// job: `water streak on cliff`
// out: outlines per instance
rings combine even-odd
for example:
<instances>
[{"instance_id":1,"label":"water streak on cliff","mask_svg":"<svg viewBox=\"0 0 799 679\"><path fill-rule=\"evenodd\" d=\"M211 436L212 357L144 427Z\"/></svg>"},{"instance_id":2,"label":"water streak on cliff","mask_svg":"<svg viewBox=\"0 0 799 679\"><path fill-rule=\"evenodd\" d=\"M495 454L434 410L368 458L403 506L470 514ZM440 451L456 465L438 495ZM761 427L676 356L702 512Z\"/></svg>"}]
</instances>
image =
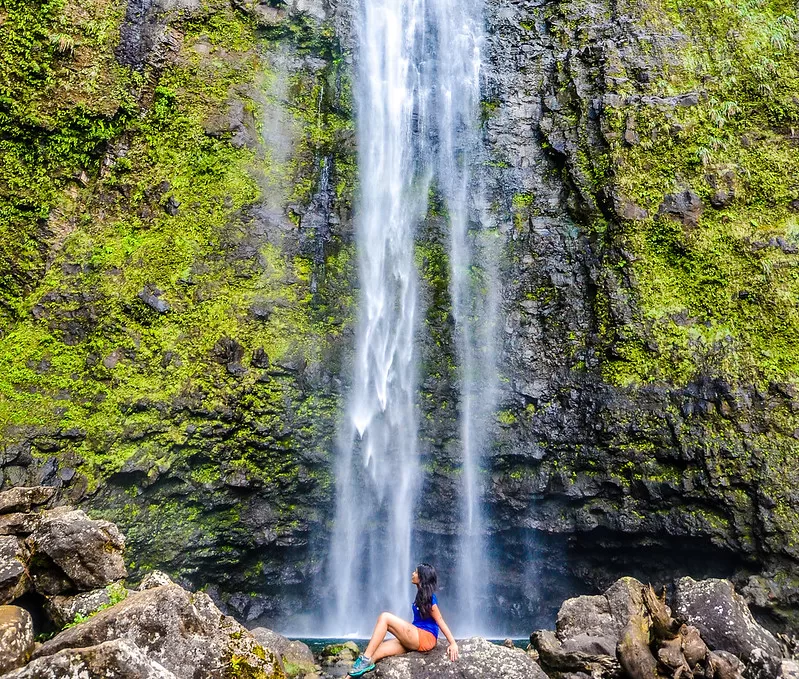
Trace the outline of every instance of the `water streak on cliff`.
<instances>
[{"instance_id":1,"label":"water streak on cliff","mask_svg":"<svg viewBox=\"0 0 799 679\"><path fill-rule=\"evenodd\" d=\"M483 37L482 0L437 0L435 6L437 41L435 108L437 116L438 148L436 176L448 214L450 231L450 287L460 385L459 432L463 471L457 578L454 589L459 634L474 634L482 632L479 612L489 594L484 519L481 509L483 490L480 472L481 462L496 401L496 335L498 303L496 232L481 228L488 215L482 200L484 194L477 169L483 157L478 119L480 98L481 48Z\"/></svg>"}]
</instances>

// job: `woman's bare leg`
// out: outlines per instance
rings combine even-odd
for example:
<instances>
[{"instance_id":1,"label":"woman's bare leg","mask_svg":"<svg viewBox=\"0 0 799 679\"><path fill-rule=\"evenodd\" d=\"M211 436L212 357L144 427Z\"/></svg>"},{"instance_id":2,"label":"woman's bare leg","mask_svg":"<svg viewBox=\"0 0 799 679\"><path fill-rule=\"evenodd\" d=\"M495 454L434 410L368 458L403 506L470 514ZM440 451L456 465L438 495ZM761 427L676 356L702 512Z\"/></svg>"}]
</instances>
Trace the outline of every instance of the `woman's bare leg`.
<instances>
[{"instance_id":1,"label":"woman's bare leg","mask_svg":"<svg viewBox=\"0 0 799 679\"><path fill-rule=\"evenodd\" d=\"M371 658L385 638L387 632L391 632L406 650L416 650L419 646L418 630L410 623L390 613L384 612L379 616L369 643L364 653L367 657Z\"/></svg>"},{"instance_id":2,"label":"woman's bare leg","mask_svg":"<svg viewBox=\"0 0 799 679\"><path fill-rule=\"evenodd\" d=\"M381 643L371 658L372 662L376 662L386 657L400 655L406 653L407 649L396 639L389 639Z\"/></svg>"}]
</instances>

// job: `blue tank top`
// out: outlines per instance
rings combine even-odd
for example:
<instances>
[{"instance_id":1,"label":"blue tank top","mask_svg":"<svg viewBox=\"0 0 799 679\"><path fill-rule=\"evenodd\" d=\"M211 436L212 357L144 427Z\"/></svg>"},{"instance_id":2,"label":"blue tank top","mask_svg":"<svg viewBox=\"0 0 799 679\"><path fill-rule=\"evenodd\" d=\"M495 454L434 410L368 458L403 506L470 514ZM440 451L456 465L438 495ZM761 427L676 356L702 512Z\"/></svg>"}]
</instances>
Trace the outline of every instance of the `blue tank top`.
<instances>
[{"instance_id":1,"label":"blue tank top","mask_svg":"<svg viewBox=\"0 0 799 679\"><path fill-rule=\"evenodd\" d=\"M418 628L432 633L436 639L438 638L439 628L433 617L422 618L418 608L414 602L412 606L413 614L413 620L412 624ZM437 598L435 594L433 594L431 607L437 605Z\"/></svg>"}]
</instances>

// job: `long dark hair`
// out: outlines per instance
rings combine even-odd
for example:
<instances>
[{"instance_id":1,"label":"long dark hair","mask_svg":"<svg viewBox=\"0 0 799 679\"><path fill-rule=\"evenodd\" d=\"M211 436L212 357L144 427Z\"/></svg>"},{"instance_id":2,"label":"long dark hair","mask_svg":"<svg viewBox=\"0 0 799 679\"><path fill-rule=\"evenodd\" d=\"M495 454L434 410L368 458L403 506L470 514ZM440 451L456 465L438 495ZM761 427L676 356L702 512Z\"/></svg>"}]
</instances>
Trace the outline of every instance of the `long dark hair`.
<instances>
[{"instance_id":1,"label":"long dark hair","mask_svg":"<svg viewBox=\"0 0 799 679\"><path fill-rule=\"evenodd\" d=\"M432 565L426 563L422 563L417 566L416 571L418 576L419 582L417 586L417 594L415 598L415 603L419 611L422 618L427 618L431 617L433 592L437 589L438 581L436 570Z\"/></svg>"}]
</instances>

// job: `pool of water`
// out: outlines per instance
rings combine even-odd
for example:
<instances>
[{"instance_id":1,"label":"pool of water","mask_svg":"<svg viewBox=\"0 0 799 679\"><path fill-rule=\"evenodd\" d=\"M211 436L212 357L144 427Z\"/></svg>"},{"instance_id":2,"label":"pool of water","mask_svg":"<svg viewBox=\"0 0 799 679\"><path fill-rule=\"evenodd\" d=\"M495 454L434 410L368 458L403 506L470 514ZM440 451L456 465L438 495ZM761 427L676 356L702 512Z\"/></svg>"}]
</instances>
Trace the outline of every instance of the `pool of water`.
<instances>
[{"instance_id":1,"label":"pool of water","mask_svg":"<svg viewBox=\"0 0 799 679\"><path fill-rule=\"evenodd\" d=\"M342 644L352 640L362 651L366 644L368 639L344 638L303 638L289 637L300 641L308 646L314 654L320 653L324 647L333 644ZM517 648L526 649L530 639L525 638L521 639L513 639L514 644ZM488 640L499 645L503 644L504 639L490 639Z\"/></svg>"}]
</instances>

